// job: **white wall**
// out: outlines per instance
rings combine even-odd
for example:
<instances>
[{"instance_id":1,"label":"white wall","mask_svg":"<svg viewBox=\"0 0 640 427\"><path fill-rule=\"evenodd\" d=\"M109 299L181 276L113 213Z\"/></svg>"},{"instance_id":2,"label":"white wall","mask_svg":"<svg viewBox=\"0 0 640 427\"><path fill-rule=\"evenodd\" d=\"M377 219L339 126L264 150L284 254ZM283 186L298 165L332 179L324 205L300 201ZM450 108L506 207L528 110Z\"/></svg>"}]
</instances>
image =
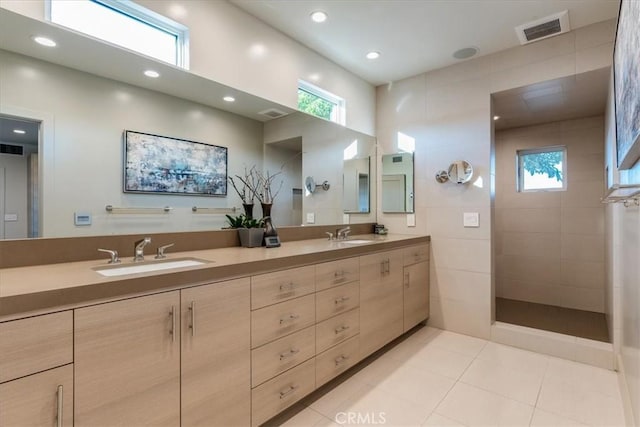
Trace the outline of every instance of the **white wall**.
<instances>
[{"instance_id":1,"label":"white wall","mask_svg":"<svg viewBox=\"0 0 640 427\"><path fill-rule=\"evenodd\" d=\"M138 0L139 4L170 18L188 27L190 32L190 69L194 73L292 108L297 109L297 89L298 79L306 80L345 99L346 103L346 126L368 134L375 134L375 90L373 86L231 4L226 1L188 0ZM1 7L38 19L44 19L44 0L2 0ZM318 81L312 81L310 75L318 75Z\"/></svg>"},{"instance_id":2,"label":"white wall","mask_svg":"<svg viewBox=\"0 0 640 427\"><path fill-rule=\"evenodd\" d=\"M240 206L240 200L230 188L226 198L124 194L122 190L122 133L126 129L224 146L229 147L228 162L230 174L242 173L244 165L263 164L262 123L205 106L0 50L0 104L31 111L52 115L55 129L52 147L44 147L40 154L43 165L43 235L48 237L216 229L224 226L224 215L195 215L191 213L191 206L220 207ZM132 216L107 214L104 208L108 203L114 206L139 206L158 207L170 205L176 209L169 214ZM74 211L87 211L93 213L93 225L89 227L76 227L73 223Z\"/></svg>"},{"instance_id":3,"label":"white wall","mask_svg":"<svg viewBox=\"0 0 640 427\"><path fill-rule=\"evenodd\" d=\"M596 312L604 312L605 289L605 247L604 206L601 202L604 176L601 165L604 161L604 117L598 116L498 131L495 135L496 169L495 226L493 236L496 240L496 296L505 298ZM562 191L528 192L517 192L516 151L549 146L565 146L567 151L565 179L566 189Z\"/></svg>"},{"instance_id":4,"label":"white wall","mask_svg":"<svg viewBox=\"0 0 640 427\"><path fill-rule=\"evenodd\" d=\"M613 334L613 340L620 377L621 390L625 401L625 409L628 422L632 426L640 422L640 269L639 265L640 255L640 207L633 204L626 208L622 203L608 205L606 211L606 226L608 238L606 250L607 263L609 267L607 273L606 300L605 310L610 330ZM606 143L606 155L605 164L611 173L610 177L615 183L618 172L616 166L615 144L616 132L615 127L612 88L611 82L605 127ZM640 161L632 169L619 172L619 182L623 184L640 184Z\"/></svg>"},{"instance_id":5,"label":"white wall","mask_svg":"<svg viewBox=\"0 0 640 427\"><path fill-rule=\"evenodd\" d=\"M378 222L383 223L393 232L411 234L430 234L432 239L431 278L431 325L489 339L492 316L491 261L491 182L494 177L491 172L491 152L492 142L490 93L610 66L616 21L611 20L578 29L566 34L465 62L378 87L377 92L377 129L379 156L397 151L398 131L415 138L416 227L406 227L406 215L378 213ZM438 184L434 178L436 172L447 168L450 163L459 159L467 160L474 166L475 178L470 185ZM480 228L462 228L462 212L480 212Z\"/></svg>"}]
</instances>

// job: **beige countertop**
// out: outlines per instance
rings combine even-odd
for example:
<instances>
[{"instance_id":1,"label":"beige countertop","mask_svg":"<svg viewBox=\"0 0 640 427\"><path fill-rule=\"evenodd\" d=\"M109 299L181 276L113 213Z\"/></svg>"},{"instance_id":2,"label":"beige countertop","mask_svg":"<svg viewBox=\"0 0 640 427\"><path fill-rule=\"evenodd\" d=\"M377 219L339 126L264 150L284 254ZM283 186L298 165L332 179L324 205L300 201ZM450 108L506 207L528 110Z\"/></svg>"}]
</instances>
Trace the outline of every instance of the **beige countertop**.
<instances>
[{"instance_id":1,"label":"beige countertop","mask_svg":"<svg viewBox=\"0 0 640 427\"><path fill-rule=\"evenodd\" d=\"M283 242L281 248L252 248L232 247L216 249L167 253L167 260L189 257L197 258L209 262L201 265L151 272L131 274L107 278L96 272L94 268L107 266L107 259L0 269L0 321L46 310L50 311L157 291L177 289L260 273L354 256L421 243L429 242L429 236L388 235L382 236L371 235L352 236L349 240L365 239L372 242L361 244L352 244L324 239L318 239ZM133 265L131 258L125 258L119 266ZM147 260L153 260L153 255L147 255Z\"/></svg>"}]
</instances>

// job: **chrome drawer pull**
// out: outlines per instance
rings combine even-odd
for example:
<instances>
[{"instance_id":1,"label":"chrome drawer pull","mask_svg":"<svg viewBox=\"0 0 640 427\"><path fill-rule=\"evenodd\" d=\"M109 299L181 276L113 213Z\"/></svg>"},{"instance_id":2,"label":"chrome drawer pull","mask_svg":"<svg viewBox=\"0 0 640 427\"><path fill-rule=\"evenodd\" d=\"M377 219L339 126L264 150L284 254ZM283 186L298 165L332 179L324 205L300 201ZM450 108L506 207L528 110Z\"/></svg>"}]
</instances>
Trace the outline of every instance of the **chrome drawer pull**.
<instances>
[{"instance_id":1,"label":"chrome drawer pull","mask_svg":"<svg viewBox=\"0 0 640 427\"><path fill-rule=\"evenodd\" d=\"M289 386L287 389L280 391L279 396L280 394L280 399L282 399L289 395L299 388L299 386L295 385L291 385L293 386Z\"/></svg>"},{"instance_id":2,"label":"chrome drawer pull","mask_svg":"<svg viewBox=\"0 0 640 427\"><path fill-rule=\"evenodd\" d=\"M283 353L280 354L280 360L290 357L300 352L300 350L298 349L293 348L287 352Z\"/></svg>"},{"instance_id":3,"label":"chrome drawer pull","mask_svg":"<svg viewBox=\"0 0 640 427\"><path fill-rule=\"evenodd\" d=\"M335 329L335 334L338 334L347 330L351 327L347 325L343 325Z\"/></svg>"},{"instance_id":4,"label":"chrome drawer pull","mask_svg":"<svg viewBox=\"0 0 640 427\"><path fill-rule=\"evenodd\" d=\"M176 338L176 319L175 306L171 306L170 312L169 314L171 317L171 327L170 334L172 338L172 342L175 342Z\"/></svg>"},{"instance_id":5,"label":"chrome drawer pull","mask_svg":"<svg viewBox=\"0 0 640 427\"><path fill-rule=\"evenodd\" d=\"M193 300L189 306L189 307L191 322L189 326L190 330L191 328L191 334L193 338L195 335L196 330L195 323L195 303Z\"/></svg>"},{"instance_id":6,"label":"chrome drawer pull","mask_svg":"<svg viewBox=\"0 0 640 427\"><path fill-rule=\"evenodd\" d=\"M342 363L348 360L349 358L350 357L346 355L342 355L335 359L335 366L339 366Z\"/></svg>"},{"instance_id":7,"label":"chrome drawer pull","mask_svg":"<svg viewBox=\"0 0 640 427\"><path fill-rule=\"evenodd\" d=\"M295 286L296 285L292 282L288 282L290 283L280 285L279 288L280 291L292 291Z\"/></svg>"},{"instance_id":8,"label":"chrome drawer pull","mask_svg":"<svg viewBox=\"0 0 640 427\"><path fill-rule=\"evenodd\" d=\"M406 288L409 288L410 286L410 274L408 271L406 274L405 272L404 282Z\"/></svg>"},{"instance_id":9,"label":"chrome drawer pull","mask_svg":"<svg viewBox=\"0 0 640 427\"><path fill-rule=\"evenodd\" d=\"M335 271L334 276L334 277L338 278L344 276L345 274L344 270L339 270L341 271Z\"/></svg>"},{"instance_id":10,"label":"chrome drawer pull","mask_svg":"<svg viewBox=\"0 0 640 427\"><path fill-rule=\"evenodd\" d=\"M287 317L281 318L280 320L280 324L282 324L288 321L292 321L298 319L300 316L296 314L291 314Z\"/></svg>"},{"instance_id":11,"label":"chrome drawer pull","mask_svg":"<svg viewBox=\"0 0 640 427\"><path fill-rule=\"evenodd\" d=\"M339 304L349 300L350 298L351 297L342 296L344 297L336 298L335 300L335 304Z\"/></svg>"},{"instance_id":12,"label":"chrome drawer pull","mask_svg":"<svg viewBox=\"0 0 640 427\"><path fill-rule=\"evenodd\" d=\"M57 408L56 423L56 427L62 427L63 425L63 385L58 385L57 390Z\"/></svg>"}]
</instances>

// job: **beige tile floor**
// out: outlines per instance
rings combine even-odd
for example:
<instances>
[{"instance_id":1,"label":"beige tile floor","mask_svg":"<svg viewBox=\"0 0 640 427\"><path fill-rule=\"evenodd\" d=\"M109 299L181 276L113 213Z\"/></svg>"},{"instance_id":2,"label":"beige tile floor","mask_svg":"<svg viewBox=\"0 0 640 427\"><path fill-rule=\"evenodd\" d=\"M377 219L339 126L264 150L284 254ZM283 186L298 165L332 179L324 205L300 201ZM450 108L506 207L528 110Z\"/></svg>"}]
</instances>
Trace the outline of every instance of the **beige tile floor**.
<instances>
[{"instance_id":1,"label":"beige tile floor","mask_svg":"<svg viewBox=\"0 0 640 427\"><path fill-rule=\"evenodd\" d=\"M353 426L357 425L398 426L624 426L623 408L615 372L494 343L485 340L424 326L405 339L365 361L364 366L343 380L330 383L268 424L287 426Z\"/></svg>"}]
</instances>

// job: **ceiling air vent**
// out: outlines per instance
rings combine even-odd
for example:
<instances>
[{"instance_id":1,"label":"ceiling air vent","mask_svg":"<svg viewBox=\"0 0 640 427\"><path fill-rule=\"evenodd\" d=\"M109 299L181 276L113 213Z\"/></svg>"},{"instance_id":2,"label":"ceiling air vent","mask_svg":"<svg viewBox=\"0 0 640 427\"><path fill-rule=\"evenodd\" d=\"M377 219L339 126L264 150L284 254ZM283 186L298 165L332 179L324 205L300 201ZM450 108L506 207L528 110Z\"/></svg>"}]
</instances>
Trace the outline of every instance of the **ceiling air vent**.
<instances>
[{"instance_id":1,"label":"ceiling air vent","mask_svg":"<svg viewBox=\"0 0 640 427\"><path fill-rule=\"evenodd\" d=\"M564 33L570 31L568 11L566 10L559 13L516 27L515 30L519 39L521 44L526 44Z\"/></svg>"},{"instance_id":2,"label":"ceiling air vent","mask_svg":"<svg viewBox=\"0 0 640 427\"><path fill-rule=\"evenodd\" d=\"M272 108L259 112L259 114L260 114L270 118L273 119L285 116L287 113L283 111L273 108Z\"/></svg>"},{"instance_id":3,"label":"ceiling air vent","mask_svg":"<svg viewBox=\"0 0 640 427\"><path fill-rule=\"evenodd\" d=\"M1 144L0 145L0 154L4 154L22 156L24 155L24 147L19 145Z\"/></svg>"}]
</instances>

